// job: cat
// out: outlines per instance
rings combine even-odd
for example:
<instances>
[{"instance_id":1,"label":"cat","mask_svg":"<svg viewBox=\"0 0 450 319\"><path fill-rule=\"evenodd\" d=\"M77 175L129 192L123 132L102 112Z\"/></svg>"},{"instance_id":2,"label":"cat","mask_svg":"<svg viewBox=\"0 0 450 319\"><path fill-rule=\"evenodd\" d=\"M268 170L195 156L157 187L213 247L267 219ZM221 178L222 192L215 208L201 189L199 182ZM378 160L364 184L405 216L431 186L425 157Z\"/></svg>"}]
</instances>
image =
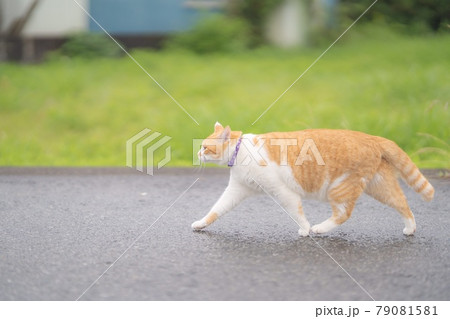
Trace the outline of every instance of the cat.
<instances>
[{"instance_id":1,"label":"cat","mask_svg":"<svg viewBox=\"0 0 450 319\"><path fill-rule=\"evenodd\" d=\"M431 201L434 195L434 188L422 174L405 152L392 141L385 138L349 130L313 129L291 132L277 132L261 134L244 134L240 131L231 131L229 126L223 127L218 121L214 127L214 132L203 141L198 156L201 162L207 163L226 164L231 167L229 183L224 192L206 216L192 224L193 230L200 230L206 227L231 210L243 200L254 194L265 193L276 200L298 224L300 236L307 236L311 233L321 234L330 231L343 223L350 217L356 201L363 192L383 203L396 209L402 216L405 226L402 232L406 235L412 235L416 229L415 218L410 209L397 179L397 173L417 192L421 194L424 200ZM329 202L332 209L332 216L321 223L311 227L302 210L302 198L312 198Z\"/></svg>"}]
</instances>

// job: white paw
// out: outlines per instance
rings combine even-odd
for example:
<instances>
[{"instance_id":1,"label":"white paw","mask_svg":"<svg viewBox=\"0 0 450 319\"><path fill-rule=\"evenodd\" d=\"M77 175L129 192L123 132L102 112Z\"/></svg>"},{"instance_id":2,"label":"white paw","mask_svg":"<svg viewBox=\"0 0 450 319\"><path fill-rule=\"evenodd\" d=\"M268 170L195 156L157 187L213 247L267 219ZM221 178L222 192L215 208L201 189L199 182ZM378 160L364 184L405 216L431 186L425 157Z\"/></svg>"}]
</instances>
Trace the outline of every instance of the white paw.
<instances>
[{"instance_id":1,"label":"white paw","mask_svg":"<svg viewBox=\"0 0 450 319\"><path fill-rule=\"evenodd\" d=\"M406 235L413 235L416 229L415 228L411 228L405 227L403 230L403 234Z\"/></svg>"},{"instance_id":2,"label":"white paw","mask_svg":"<svg viewBox=\"0 0 450 319\"><path fill-rule=\"evenodd\" d=\"M309 229L305 230L307 229L300 228L298 232L298 233L301 237L305 237L309 235Z\"/></svg>"},{"instance_id":3,"label":"white paw","mask_svg":"<svg viewBox=\"0 0 450 319\"><path fill-rule=\"evenodd\" d=\"M325 231L321 224L318 224L311 227L311 232L314 233L318 234L326 232L326 229Z\"/></svg>"},{"instance_id":4,"label":"white paw","mask_svg":"<svg viewBox=\"0 0 450 319\"><path fill-rule=\"evenodd\" d=\"M312 226L311 230L313 233L320 234L325 233L333 229L337 226L334 222L330 220L327 220L319 224Z\"/></svg>"},{"instance_id":5,"label":"white paw","mask_svg":"<svg viewBox=\"0 0 450 319\"><path fill-rule=\"evenodd\" d=\"M413 235L416 229L416 224L414 219L413 218L411 219L406 219L404 220L405 224L405 228L403 230L403 234L408 235Z\"/></svg>"},{"instance_id":6,"label":"white paw","mask_svg":"<svg viewBox=\"0 0 450 319\"><path fill-rule=\"evenodd\" d=\"M193 230L200 230L206 227L207 226L206 222L202 221L204 220L201 220L194 222L191 226Z\"/></svg>"}]
</instances>

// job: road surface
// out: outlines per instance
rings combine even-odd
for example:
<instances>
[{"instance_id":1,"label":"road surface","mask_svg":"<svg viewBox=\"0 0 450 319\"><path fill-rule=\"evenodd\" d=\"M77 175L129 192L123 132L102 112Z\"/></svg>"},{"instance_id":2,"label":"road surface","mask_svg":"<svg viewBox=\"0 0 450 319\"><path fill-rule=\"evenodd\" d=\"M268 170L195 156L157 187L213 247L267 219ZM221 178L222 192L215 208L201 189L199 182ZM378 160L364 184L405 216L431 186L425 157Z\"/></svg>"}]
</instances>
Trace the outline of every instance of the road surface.
<instances>
[{"instance_id":1,"label":"road surface","mask_svg":"<svg viewBox=\"0 0 450 319\"><path fill-rule=\"evenodd\" d=\"M449 236L450 222L450 178L430 178L437 192L433 202L425 203L410 189L404 188L418 225L416 235L408 238L402 234L403 224L397 212L364 195L358 202L350 220L331 234L302 238L297 235L298 226L268 197L260 196L248 200L204 231L194 233L189 226L204 215L220 195L228 182L228 169L208 169L202 173L187 169L166 169L150 176L128 169L76 168L0 168L0 300L345 300L397 300L450 300L450 254ZM312 225L330 216L330 208L324 203L305 201L305 212ZM178 197L199 177L197 182L182 196Z\"/></svg>"}]
</instances>

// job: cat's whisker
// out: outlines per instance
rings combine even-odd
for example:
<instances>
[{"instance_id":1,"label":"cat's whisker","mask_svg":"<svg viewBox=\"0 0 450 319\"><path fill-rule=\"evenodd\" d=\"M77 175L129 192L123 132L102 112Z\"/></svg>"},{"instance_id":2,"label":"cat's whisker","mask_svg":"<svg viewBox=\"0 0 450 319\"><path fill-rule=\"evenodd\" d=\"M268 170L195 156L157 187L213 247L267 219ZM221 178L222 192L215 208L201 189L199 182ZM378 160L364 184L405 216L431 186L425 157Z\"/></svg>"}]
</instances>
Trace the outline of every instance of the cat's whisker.
<instances>
[{"instance_id":1,"label":"cat's whisker","mask_svg":"<svg viewBox=\"0 0 450 319\"><path fill-rule=\"evenodd\" d=\"M196 165L194 169L194 172L195 174L200 176L201 177L203 175L206 164L202 161L200 161L199 165Z\"/></svg>"},{"instance_id":2,"label":"cat's whisker","mask_svg":"<svg viewBox=\"0 0 450 319\"><path fill-rule=\"evenodd\" d=\"M198 165L194 167L194 172L196 175L200 173L201 171L201 165Z\"/></svg>"},{"instance_id":3,"label":"cat's whisker","mask_svg":"<svg viewBox=\"0 0 450 319\"><path fill-rule=\"evenodd\" d=\"M207 163L201 162L200 169L200 176L203 176L204 172L205 172L206 164Z\"/></svg>"}]
</instances>

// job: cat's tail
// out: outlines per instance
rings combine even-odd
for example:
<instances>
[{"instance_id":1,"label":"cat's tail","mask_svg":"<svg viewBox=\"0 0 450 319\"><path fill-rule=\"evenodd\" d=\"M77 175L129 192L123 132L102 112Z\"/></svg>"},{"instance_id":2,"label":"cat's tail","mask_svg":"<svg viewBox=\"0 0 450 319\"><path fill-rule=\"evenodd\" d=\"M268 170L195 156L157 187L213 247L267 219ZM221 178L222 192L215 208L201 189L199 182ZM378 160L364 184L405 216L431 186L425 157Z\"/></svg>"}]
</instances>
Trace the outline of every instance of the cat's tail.
<instances>
[{"instance_id":1,"label":"cat's tail","mask_svg":"<svg viewBox=\"0 0 450 319\"><path fill-rule=\"evenodd\" d=\"M432 201L434 194L434 188L422 174L416 165L412 161L406 153L392 141L382 138L381 139L380 144L382 152L382 157L394 167L400 174L410 187L414 189L417 193L421 194L423 199L427 201Z\"/></svg>"}]
</instances>

